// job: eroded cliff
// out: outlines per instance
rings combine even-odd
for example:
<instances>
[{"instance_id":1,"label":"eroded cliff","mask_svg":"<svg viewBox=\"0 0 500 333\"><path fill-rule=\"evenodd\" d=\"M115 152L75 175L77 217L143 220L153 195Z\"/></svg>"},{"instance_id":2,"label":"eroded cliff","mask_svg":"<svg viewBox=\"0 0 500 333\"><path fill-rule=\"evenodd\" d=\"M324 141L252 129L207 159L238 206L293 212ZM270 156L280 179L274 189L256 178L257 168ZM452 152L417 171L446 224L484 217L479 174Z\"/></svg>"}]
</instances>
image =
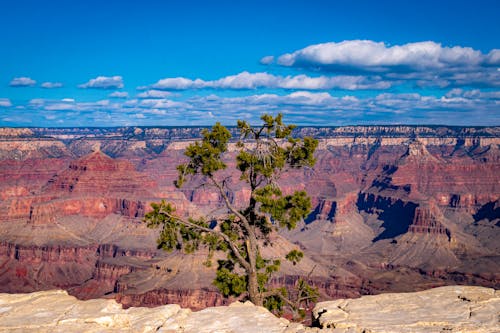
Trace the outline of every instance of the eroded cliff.
<instances>
[{"instance_id":1,"label":"eroded cliff","mask_svg":"<svg viewBox=\"0 0 500 333\"><path fill-rule=\"evenodd\" d=\"M284 233L267 252L271 256L281 256L286 248L299 247L305 252L307 260L298 267L283 267L282 274L275 277L275 283L293 285L299 276L308 275L312 269L311 282L319 287L323 299L347 297L390 291L408 291L449 284L472 284L498 288L500 283L500 219L498 205L500 194L500 131L498 127L473 128L392 126L364 126L335 128L298 128L297 135L316 135L321 140L314 169L294 170L283 175L281 185L286 193L302 188L312 196L313 212L296 230ZM172 184L177 174L175 167L183 161L182 151L192 139L198 137L200 128L132 128L109 129L1 129L0 138L0 291L16 292L63 288L81 298L114 297L128 306L145 305L151 306L173 302L196 309L227 303L211 284L215 271L202 265L205 255L189 256L176 252L168 254L156 249L156 233L140 222L151 202L163 199L174 203L180 213L192 215L214 216L224 208L218 195L195 180L179 191ZM230 189L228 195L234 204L244 206L250 195L234 170L234 146L225 158L229 167L224 176Z\"/></svg>"}]
</instances>

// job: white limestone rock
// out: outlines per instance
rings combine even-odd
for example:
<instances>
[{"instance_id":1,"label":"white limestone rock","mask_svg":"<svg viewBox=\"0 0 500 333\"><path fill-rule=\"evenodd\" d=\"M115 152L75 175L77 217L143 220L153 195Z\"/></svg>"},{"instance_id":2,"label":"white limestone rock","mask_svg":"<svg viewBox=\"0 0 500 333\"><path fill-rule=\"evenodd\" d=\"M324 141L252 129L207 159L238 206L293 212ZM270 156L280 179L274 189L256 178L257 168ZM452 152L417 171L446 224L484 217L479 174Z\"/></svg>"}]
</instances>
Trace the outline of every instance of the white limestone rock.
<instances>
[{"instance_id":1,"label":"white limestone rock","mask_svg":"<svg viewBox=\"0 0 500 333\"><path fill-rule=\"evenodd\" d=\"M500 301L499 292L489 288L460 286L447 286L414 293L394 293L371 296L366 296L356 299L342 299L318 303L313 310L313 316L321 327L334 329L331 332L368 332L372 333L393 332L416 332L500 332Z\"/></svg>"},{"instance_id":2,"label":"white limestone rock","mask_svg":"<svg viewBox=\"0 0 500 333\"><path fill-rule=\"evenodd\" d=\"M241 303L235 302L228 306L212 307L193 313L188 317L182 327L182 333L209 333L213 332L224 333L255 333L259 332L272 333L283 333L289 324L287 320L278 318L273 315L266 309L262 307L256 307L250 302ZM159 332L165 332L160 329Z\"/></svg>"},{"instance_id":3,"label":"white limestone rock","mask_svg":"<svg viewBox=\"0 0 500 333\"><path fill-rule=\"evenodd\" d=\"M243 303L234 303L229 306L207 308L198 312L182 309L177 305L166 305L154 308L136 308L122 309L121 305L112 300L100 299L85 301L78 300L64 291L47 291L28 294L0 294L0 332L116 332L213 333L312 333L335 332L339 333L418 332L499 332L500 299L497 291L488 288L452 286L439 288L417 293L385 294L348 300L339 300L319 303L314 310L315 319L325 328L310 328L275 317L268 311L249 302Z\"/></svg>"},{"instance_id":4,"label":"white limestone rock","mask_svg":"<svg viewBox=\"0 0 500 333\"><path fill-rule=\"evenodd\" d=\"M255 332L284 333L290 324L287 320L278 318L262 307L258 307L249 302L245 303L234 303L229 306L208 308L198 312L193 312L188 309L181 309L179 305L166 305L153 308L140 307L125 309L113 300L97 299L85 301L81 301L63 291L45 291L28 294L0 294L0 332L126 332L139 332L188 333L192 332L245 333ZM301 325L292 324L292 327L302 328Z\"/></svg>"}]
</instances>

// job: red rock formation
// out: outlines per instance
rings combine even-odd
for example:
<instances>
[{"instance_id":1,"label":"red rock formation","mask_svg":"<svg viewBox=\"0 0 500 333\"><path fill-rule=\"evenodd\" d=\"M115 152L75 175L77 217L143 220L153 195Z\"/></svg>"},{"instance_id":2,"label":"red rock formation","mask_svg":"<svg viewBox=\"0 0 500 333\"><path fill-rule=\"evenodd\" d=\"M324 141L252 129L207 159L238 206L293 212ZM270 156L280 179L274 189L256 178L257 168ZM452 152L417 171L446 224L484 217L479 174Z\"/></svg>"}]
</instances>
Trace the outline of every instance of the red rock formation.
<instances>
[{"instance_id":1,"label":"red rock formation","mask_svg":"<svg viewBox=\"0 0 500 333\"><path fill-rule=\"evenodd\" d=\"M66 247L58 245L50 246L21 245L9 243L0 243L0 289L3 292L28 292L38 290L44 290L58 288L68 288L75 285L80 285L90 278L94 269L95 262L96 258L95 254L96 246L74 247Z\"/></svg>"},{"instance_id":2,"label":"red rock formation","mask_svg":"<svg viewBox=\"0 0 500 333\"><path fill-rule=\"evenodd\" d=\"M451 238L451 234L450 230L443 226L443 224L439 222L439 218L436 209L432 209L429 205L422 206L422 205L415 209L415 213L414 218L412 223L409 227L409 232L430 234L445 235L449 238Z\"/></svg>"},{"instance_id":3,"label":"red rock formation","mask_svg":"<svg viewBox=\"0 0 500 333\"><path fill-rule=\"evenodd\" d=\"M331 199L318 198L314 198L313 204L315 208L308 218L310 223L314 220L326 220L333 221L335 215L336 207L336 202Z\"/></svg>"},{"instance_id":4,"label":"red rock formation","mask_svg":"<svg viewBox=\"0 0 500 333\"><path fill-rule=\"evenodd\" d=\"M138 200L133 201L129 199L121 199L101 197L81 197L71 198L65 199L56 199L36 204L32 204L30 207L29 222L35 224L48 224L52 223L58 218L63 216L76 215L97 218L103 218L108 215L114 213L133 218L142 218L150 205L148 203Z\"/></svg>"},{"instance_id":5,"label":"red rock formation","mask_svg":"<svg viewBox=\"0 0 500 333\"><path fill-rule=\"evenodd\" d=\"M212 306L226 305L230 303L229 299L225 298L215 289L200 288L194 289L190 288L186 289L157 289L140 294L134 293L126 294L119 288L115 300L122 304L124 308L135 306L148 306L152 307L165 304L178 304L182 307L194 310L200 310Z\"/></svg>"},{"instance_id":6,"label":"red rock formation","mask_svg":"<svg viewBox=\"0 0 500 333\"><path fill-rule=\"evenodd\" d=\"M5 258L14 259L22 264L34 264L43 262L72 263L85 263L95 256L97 246L73 247L67 247L56 245L51 246L49 245L40 246L32 245L21 245L9 243L0 243L0 257Z\"/></svg>"},{"instance_id":7,"label":"red rock formation","mask_svg":"<svg viewBox=\"0 0 500 333\"><path fill-rule=\"evenodd\" d=\"M151 192L147 190L155 187L155 183L145 175L137 172L132 164L126 161L113 159L98 150L71 163L68 168L49 181L47 185L44 189L44 192L70 194L74 195L79 194L87 195L93 193L112 193L112 196L122 193L151 196Z\"/></svg>"}]
</instances>

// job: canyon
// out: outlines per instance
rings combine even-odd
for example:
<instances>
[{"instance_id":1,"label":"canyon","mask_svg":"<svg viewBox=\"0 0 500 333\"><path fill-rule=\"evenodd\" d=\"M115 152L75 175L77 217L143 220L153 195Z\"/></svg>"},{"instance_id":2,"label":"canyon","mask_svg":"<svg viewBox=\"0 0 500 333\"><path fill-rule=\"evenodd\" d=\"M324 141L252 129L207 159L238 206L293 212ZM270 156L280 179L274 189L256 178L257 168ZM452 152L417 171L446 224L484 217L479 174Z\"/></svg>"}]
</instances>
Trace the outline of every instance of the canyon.
<instances>
[{"instance_id":1,"label":"canyon","mask_svg":"<svg viewBox=\"0 0 500 333\"><path fill-rule=\"evenodd\" d=\"M283 263L281 271L272 281L277 285L293 285L300 276L309 276L310 282L319 288L322 300L357 297L373 294L416 291L440 286L462 284L500 289L500 127L392 126L350 126L337 128L301 127L294 130L297 136L311 135L319 139L315 168L289 171L282 176L280 183L285 192L303 188L312 197L313 211L295 230L279 232L262 252L268 257L279 257L291 249L300 248L306 257L297 265ZM191 254L160 251L156 244L158 230L148 229L142 219L152 203L163 199L173 203L179 212L184 215L214 217L223 210L222 200L214 189L201 185L203 179L196 179L179 190L172 184L177 175L176 166L184 160L183 151L188 144L200 136L201 127L174 128L124 127L117 128L0 128L0 292L21 293L61 288L80 299L113 298L124 306L154 306L173 303L196 310L231 303L235 299L225 299L211 283L215 275L214 267L205 267L206 252ZM235 206L244 206L249 194L235 169L234 157L237 149L233 142L225 158L229 168L223 174L231 190L228 194Z\"/></svg>"}]
</instances>

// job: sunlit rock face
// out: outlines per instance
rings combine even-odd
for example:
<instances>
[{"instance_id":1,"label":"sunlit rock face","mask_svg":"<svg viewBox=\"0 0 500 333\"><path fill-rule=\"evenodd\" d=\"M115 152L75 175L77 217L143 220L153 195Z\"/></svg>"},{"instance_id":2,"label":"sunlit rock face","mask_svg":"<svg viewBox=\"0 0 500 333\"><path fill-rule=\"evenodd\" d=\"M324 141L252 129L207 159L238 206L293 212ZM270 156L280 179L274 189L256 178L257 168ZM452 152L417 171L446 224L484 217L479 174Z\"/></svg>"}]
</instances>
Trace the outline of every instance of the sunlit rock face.
<instances>
[{"instance_id":1,"label":"sunlit rock face","mask_svg":"<svg viewBox=\"0 0 500 333\"><path fill-rule=\"evenodd\" d=\"M498 314L500 310L500 297L494 289L478 287L448 286L415 293L394 293L363 297L356 299L343 299L318 303L313 310L314 323L319 327L311 328L276 317L264 308L256 306L249 302L243 303L235 302L227 306L212 307L196 312L183 308L176 304L165 305L153 308L137 307L123 309L121 305L113 300L100 299L81 301L61 290L56 290L24 294L0 294L0 331L13 332L161 332L192 333L204 332L208 333L221 332L246 333L262 332L279 333L307 333L334 332L339 333L362 332L410 332L414 333L446 331L459 332L496 332L498 327Z\"/></svg>"},{"instance_id":2,"label":"sunlit rock face","mask_svg":"<svg viewBox=\"0 0 500 333\"><path fill-rule=\"evenodd\" d=\"M282 256L289 249L300 247L307 257L297 266L283 264L281 275L275 277L272 283L293 285L300 276L310 275L311 282L319 288L323 299L355 297L389 291L411 291L451 284L470 284L496 288L500 287L500 208L500 131L499 127L481 128L381 126L331 128L298 128L297 135L314 135L320 139L315 167L283 173L280 183L285 193L306 189L311 197L313 211L295 230L282 232L264 251L270 257ZM152 202L164 199L173 203L179 213L194 216L213 216L225 210L220 196L213 188L201 186L203 179L198 178L178 190L172 185L177 173L176 166L184 161L183 149L199 135L201 128L131 128L105 129L0 129L0 292L23 292L62 288L81 298L114 297L126 306L153 305L176 303L196 309L228 303L212 285L215 267L202 266L207 254L187 255L178 252L166 253L156 249L157 230L148 229L142 221ZM228 167L223 176L229 189L227 194L236 206L244 207L250 195L235 169L236 146L232 144L225 157Z\"/></svg>"},{"instance_id":3,"label":"sunlit rock face","mask_svg":"<svg viewBox=\"0 0 500 333\"><path fill-rule=\"evenodd\" d=\"M152 309L141 307L123 309L121 305L113 300L96 300L80 301L63 291L56 290L26 294L0 294L0 331L19 332L33 331L40 332L174 332L182 333L215 332L239 332L243 333L258 332L278 333L283 332L295 332L299 329L304 329L302 325L292 324L286 320L277 318L264 308L255 306L249 302L245 303L237 302L225 307L210 308L197 312L182 308L178 304L165 305Z\"/></svg>"},{"instance_id":4,"label":"sunlit rock face","mask_svg":"<svg viewBox=\"0 0 500 333\"><path fill-rule=\"evenodd\" d=\"M335 332L414 332L440 332L444 331L461 332L494 332L498 330L498 314L500 310L500 297L497 290L478 287L449 286L413 293L393 293L370 296L364 296L358 299L341 299L333 301L318 303L313 312L315 320L320 327L335 329Z\"/></svg>"}]
</instances>

